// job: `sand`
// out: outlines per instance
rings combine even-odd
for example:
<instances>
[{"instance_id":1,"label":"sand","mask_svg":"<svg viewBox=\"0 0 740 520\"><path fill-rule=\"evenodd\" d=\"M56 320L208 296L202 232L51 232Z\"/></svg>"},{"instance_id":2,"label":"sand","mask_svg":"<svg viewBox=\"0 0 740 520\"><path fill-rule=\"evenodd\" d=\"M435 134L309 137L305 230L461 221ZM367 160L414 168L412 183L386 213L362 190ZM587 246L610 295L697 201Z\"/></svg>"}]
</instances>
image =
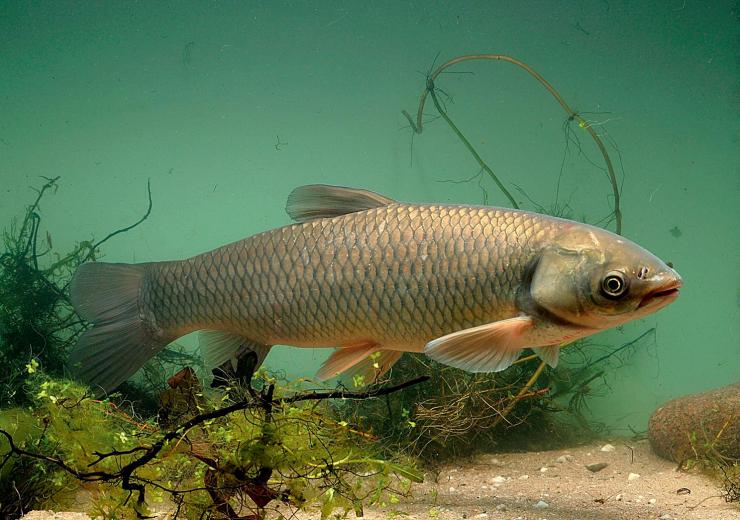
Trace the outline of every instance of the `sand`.
<instances>
[{"instance_id":1,"label":"sand","mask_svg":"<svg viewBox=\"0 0 740 520\"><path fill-rule=\"evenodd\" d=\"M646 441L637 442L616 439L609 441L552 451L482 455L468 462L444 466L438 474L427 473L425 483L413 487L413 497L393 507L403 515L396 517L412 520L458 520L462 519L521 520L685 520L723 520L740 519L740 507L724 502L719 483L696 471L686 472L676 470L676 465L653 454ZM26 515L25 520L80 520L85 517L39 512ZM387 520L393 517L391 509L369 509L365 513L365 520ZM288 513L285 517L297 520L319 519L319 513ZM584 466L604 461L608 466L594 474ZM613 451L600 451L607 442L614 447ZM690 490L690 494L676 493L682 487Z\"/></svg>"},{"instance_id":2,"label":"sand","mask_svg":"<svg viewBox=\"0 0 740 520\"><path fill-rule=\"evenodd\" d=\"M553 451L486 455L478 457L470 463L444 467L435 480L415 487L414 503L401 505L396 508L410 515L401 518L449 520L453 519L550 520L621 520L674 519L725 520L740 519L740 507L726 503L720 496L721 488L717 482L698 472L676 472L676 465L656 456L645 441L637 443L615 439L608 443L614 447L613 451L600 451L606 442ZM388 519L387 511L367 511L366 520ZM600 462L608 463L604 469L596 473L589 472L584 466ZM677 494L680 488L689 488L690 494Z\"/></svg>"}]
</instances>

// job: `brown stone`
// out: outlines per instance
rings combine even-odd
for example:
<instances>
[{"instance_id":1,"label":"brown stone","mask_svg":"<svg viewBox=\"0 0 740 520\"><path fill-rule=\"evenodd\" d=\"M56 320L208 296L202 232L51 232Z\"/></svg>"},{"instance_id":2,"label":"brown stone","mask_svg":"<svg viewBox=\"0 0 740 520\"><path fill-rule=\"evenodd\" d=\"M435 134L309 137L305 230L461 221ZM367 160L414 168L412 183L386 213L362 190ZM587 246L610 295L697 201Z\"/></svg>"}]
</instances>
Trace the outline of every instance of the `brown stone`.
<instances>
[{"instance_id":1,"label":"brown stone","mask_svg":"<svg viewBox=\"0 0 740 520\"><path fill-rule=\"evenodd\" d=\"M668 402L656 410L651 416L648 427L648 436L653 450L662 457L681 463L693 458L706 456L707 446L723 456L733 459L740 459L740 382L703 393L681 397Z\"/></svg>"}]
</instances>

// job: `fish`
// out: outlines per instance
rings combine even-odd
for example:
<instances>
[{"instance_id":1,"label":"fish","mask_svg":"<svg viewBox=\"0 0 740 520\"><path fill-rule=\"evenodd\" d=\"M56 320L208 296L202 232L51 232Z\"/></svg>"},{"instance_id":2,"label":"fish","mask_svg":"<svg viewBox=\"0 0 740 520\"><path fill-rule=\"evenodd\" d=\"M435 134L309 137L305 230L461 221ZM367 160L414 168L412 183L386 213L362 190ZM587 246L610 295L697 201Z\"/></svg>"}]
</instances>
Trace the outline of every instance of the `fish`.
<instances>
[{"instance_id":1,"label":"fish","mask_svg":"<svg viewBox=\"0 0 740 520\"><path fill-rule=\"evenodd\" d=\"M285 210L295 223L254 235L188 259L134 264L89 262L79 266L70 283L70 299L79 316L93 325L81 335L69 358L75 374L95 388L111 392L169 343L186 334L201 330L201 347L208 366L218 367L251 352L261 364L273 345L335 349L316 374L319 381L347 375L378 379L406 352L423 353L435 361L471 372L497 372L506 369L529 347L550 367L556 367L560 348L569 342L648 316L676 300L683 280L673 268L632 241L598 227L528 211L488 206L430 203L403 203L364 189L314 184L296 188L289 196Z\"/></svg>"}]
</instances>

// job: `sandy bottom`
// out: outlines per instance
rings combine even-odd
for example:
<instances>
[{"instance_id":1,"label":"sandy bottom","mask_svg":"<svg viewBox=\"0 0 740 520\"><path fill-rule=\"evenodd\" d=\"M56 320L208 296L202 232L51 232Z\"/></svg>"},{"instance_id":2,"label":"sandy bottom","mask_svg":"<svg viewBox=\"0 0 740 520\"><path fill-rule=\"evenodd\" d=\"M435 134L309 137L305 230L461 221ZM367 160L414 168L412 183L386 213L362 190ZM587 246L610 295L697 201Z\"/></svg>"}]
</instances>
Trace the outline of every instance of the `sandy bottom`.
<instances>
[{"instance_id":1,"label":"sandy bottom","mask_svg":"<svg viewBox=\"0 0 740 520\"><path fill-rule=\"evenodd\" d=\"M480 456L469 462L445 466L438 474L427 474L425 483L414 487L412 498L393 507L402 516L394 516L391 509L368 509L365 513L365 520L387 520L391 518L452 520L467 519L526 520L682 520L686 519L715 520L740 519L740 508L736 505L727 504L720 495L721 490L717 482L697 472L679 472L675 465L654 455L646 442L612 440L613 451L600 451L605 442L552 451L496 454ZM26 520L77 520L86 516L67 516L61 513L33 512L26 516ZM319 519L319 513L293 513L285 510L286 517L296 520ZM608 465L599 472L592 473L584 466L602 462Z\"/></svg>"},{"instance_id":2,"label":"sandy bottom","mask_svg":"<svg viewBox=\"0 0 740 520\"><path fill-rule=\"evenodd\" d=\"M398 505L396 509L409 515L400 518L449 520L454 519L549 520L635 520L652 519L675 520L692 519L721 520L740 519L740 507L726 503L720 495L721 490L717 482L697 472L676 472L676 465L653 454L647 442L612 440L613 451L600 451L605 443L587 445L555 451L498 454L481 456L468 463L445 466L434 481L434 475L427 475L428 482L416 487L413 501ZM365 520L388 519L388 511L366 511ZM584 466L601 462L608 465L594 474Z\"/></svg>"}]
</instances>

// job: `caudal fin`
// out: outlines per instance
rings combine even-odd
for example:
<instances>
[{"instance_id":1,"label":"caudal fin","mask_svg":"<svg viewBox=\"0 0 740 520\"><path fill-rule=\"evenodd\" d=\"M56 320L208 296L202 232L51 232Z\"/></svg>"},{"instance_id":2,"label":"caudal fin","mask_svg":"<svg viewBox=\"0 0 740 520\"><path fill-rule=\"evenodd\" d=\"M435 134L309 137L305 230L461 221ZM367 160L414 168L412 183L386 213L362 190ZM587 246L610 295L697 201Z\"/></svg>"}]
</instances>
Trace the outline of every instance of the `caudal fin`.
<instances>
[{"instance_id":1,"label":"caudal fin","mask_svg":"<svg viewBox=\"0 0 740 520\"><path fill-rule=\"evenodd\" d=\"M77 270L70 284L70 297L75 309L80 316L94 325L82 334L70 356L70 364L74 373L100 393L111 391L131 376L153 356L174 338L143 321L139 300L144 275L151 264L121 264L94 262L81 265Z\"/></svg>"}]
</instances>

